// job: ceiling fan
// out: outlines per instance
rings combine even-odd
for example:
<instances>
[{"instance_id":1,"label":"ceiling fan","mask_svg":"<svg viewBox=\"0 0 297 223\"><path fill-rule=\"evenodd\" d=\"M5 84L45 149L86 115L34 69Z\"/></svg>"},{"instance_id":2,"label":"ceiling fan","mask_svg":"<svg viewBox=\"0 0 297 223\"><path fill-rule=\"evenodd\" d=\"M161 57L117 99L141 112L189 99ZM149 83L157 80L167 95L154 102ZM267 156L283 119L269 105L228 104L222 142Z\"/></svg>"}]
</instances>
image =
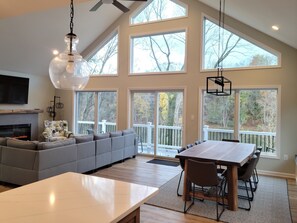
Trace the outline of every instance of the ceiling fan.
<instances>
[{"instance_id":1,"label":"ceiling fan","mask_svg":"<svg viewBox=\"0 0 297 223\"><path fill-rule=\"evenodd\" d=\"M90 10L91 11L95 11L103 4L112 4L119 9L124 12L124 13L129 11L129 9L122 4L116 0L101 0L93 6ZM128 1L148 1L146 0L125 0Z\"/></svg>"}]
</instances>

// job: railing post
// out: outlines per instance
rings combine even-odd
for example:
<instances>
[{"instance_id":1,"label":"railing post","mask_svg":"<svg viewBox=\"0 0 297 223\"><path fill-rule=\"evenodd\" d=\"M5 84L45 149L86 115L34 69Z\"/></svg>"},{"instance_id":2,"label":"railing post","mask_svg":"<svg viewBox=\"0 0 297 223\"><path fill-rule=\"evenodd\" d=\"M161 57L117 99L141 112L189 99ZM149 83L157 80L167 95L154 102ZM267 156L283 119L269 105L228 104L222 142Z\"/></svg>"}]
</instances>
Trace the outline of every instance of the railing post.
<instances>
[{"instance_id":1,"label":"railing post","mask_svg":"<svg viewBox=\"0 0 297 223\"><path fill-rule=\"evenodd\" d=\"M209 126L208 125L204 125L203 128L203 141L207 141L208 139L208 132Z\"/></svg>"},{"instance_id":2,"label":"railing post","mask_svg":"<svg viewBox=\"0 0 297 223\"><path fill-rule=\"evenodd\" d=\"M150 148L151 148L151 144L152 134L152 130L151 132L152 128L152 122L147 122L147 147Z\"/></svg>"},{"instance_id":3,"label":"railing post","mask_svg":"<svg viewBox=\"0 0 297 223\"><path fill-rule=\"evenodd\" d=\"M106 120L102 120L102 127L101 131L102 133L106 133L106 123L107 121Z\"/></svg>"}]
</instances>

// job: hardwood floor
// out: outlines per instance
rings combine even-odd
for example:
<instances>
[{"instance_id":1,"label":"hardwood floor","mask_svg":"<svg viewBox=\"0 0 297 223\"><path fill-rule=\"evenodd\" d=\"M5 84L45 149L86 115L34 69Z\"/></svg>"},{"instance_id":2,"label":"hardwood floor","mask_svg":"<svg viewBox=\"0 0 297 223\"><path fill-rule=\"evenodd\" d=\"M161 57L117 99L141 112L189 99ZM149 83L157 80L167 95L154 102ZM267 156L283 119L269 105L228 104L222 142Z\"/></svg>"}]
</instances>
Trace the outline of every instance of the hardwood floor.
<instances>
[{"instance_id":1,"label":"hardwood floor","mask_svg":"<svg viewBox=\"0 0 297 223\"><path fill-rule=\"evenodd\" d=\"M151 159L150 157L138 156L134 159L129 159L122 163L116 164L111 167L100 170L92 174L93 175L114 179L120 180L133 183L142 184L150 186L159 187L175 176L180 173L181 169L179 166L175 167L162 165L158 165L147 163L146 162ZM148 205L142 205L140 211L141 209L141 223L157 223L155 222L164 223L205 223L216 222L216 221L196 216L173 211Z\"/></svg>"},{"instance_id":2,"label":"hardwood floor","mask_svg":"<svg viewBox=\"0 0 297 223\"><path fill-rule=\"evenodd\" d=\"M175 176L180 173L181 169L179 166L175 167L160 165L150 164L145 162L151 159L150 157L138 156L134 159L129 159L121 163L115 164L108 168L103 168L92 174L93 175L134 183L157 187L159 187ZM150 205L141 205L141 223L157 223L155 222L164 223L203 223L216 222L216 221L188 214L186 214L152 206ZM292 218L292 222L297 222L297 184L295 179L288 179L288 192L291 212ZM13 188L9 185L0 185L0 192Z\"/></svg>"}]
</instances>

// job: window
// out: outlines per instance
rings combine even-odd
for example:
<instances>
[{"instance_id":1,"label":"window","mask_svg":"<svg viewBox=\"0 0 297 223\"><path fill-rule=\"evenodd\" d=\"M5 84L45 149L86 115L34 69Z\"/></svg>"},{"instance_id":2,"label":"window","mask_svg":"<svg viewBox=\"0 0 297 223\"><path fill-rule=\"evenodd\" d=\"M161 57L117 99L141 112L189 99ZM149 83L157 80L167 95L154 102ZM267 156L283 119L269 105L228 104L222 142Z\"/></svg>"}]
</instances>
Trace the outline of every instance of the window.
<instances>
[{"instance_id":1,"label":"window","mask_svg":"<svg viewBox=\"0 0 297 223\"><path fill-rule=\"evenodd\" d=\"M117 114L117 92L113 91L101 91L97 92L76 92L76 115L75 126L76 124L75 132L78 134L86 134L90 131L94 131L96 133L108 132L116 130Z\"/></svg>"},{"instance_id":2,"label":"window","mask_svg":"<svg viewBox=\"0 0 297 223\"><path fill-rule=\"evenodd\" d=\"M135 91L131 93L132 117L132 125L139 138L138 153L145 154L154 154L154 156L175 157L178 148L182 147L183 127L183 91L177 90L170 91Z\"/></svg>"},{"instance_id":3,"label":"window","mask_svg":"<svg viewBox=\"0 0 297 223\"><path fill-rule=\"evenodd\" d=\"M185 70L185 62L186 40L186 31L178 31L176 32L168 33L151 35L147 36L142 36L132 37L131 42L131 73L161 73L176 72L180 72Z\"/></svg>"},{"instance_id":4,"label":"window","mask_svg":"<svg viewBox=\"0 0 297 223\"><path fill-rule=\"evenodd\" d=\"M262 147L262 152L266 155L277 157L279 153L277 144L278 130L277 117L279 117L278 110L279 98L278 89L235 89L231 96L224 97L220 97L208 94L204 90L203 97L203 140L222 140L223 138L232 139L238 139L244 143L252 143L257 145L257 147Z\"/></svg>"},{"instance_id":5,"label":"window","mask_svg":"<svg viewBox=\"0 0 297 223\"><path fill-rule=\"evenodd\" d=\"M220 51L220 55L218 56L219 39L219 35L220 29L218 25L206 18L204 18L204 27L203 52L202 54L203 58L202 69L206 70L211 69L217 68L219 62L223 62L223 67L226 68L260 67L264 67L279 66L280 64L279 53L269 50L257 45L226 29L221 29L221 39L220 41L223 47Z\"/></svg>"},{"instance_id":6,"label":"window","mask_svg":"<svg viewBox=\"0 0 297 223\"><path fill-rule=\"evenodd\" d=\"M111 36L111 37L88 61L91 67L91 74L94 75L102 75L109 74L113 75L117 74L118 64L118 33L116 32L115 34Z\"/></svg>"},{"instance_id":7,"label":"window","mask_svg":"<svg viewBox=\"0 0 297 223\"><path fill-rule=\"evenodd\" d=\"M167 19L177 18L186 16L187 14L187 9L185 5L181 2L177 0L173 1L169 0L153 0L143 9L141 8L136 15L134 15L131 19L131 24L136 24L152 22L157 21L161 21Z\"/></svg>"}]
</instances>

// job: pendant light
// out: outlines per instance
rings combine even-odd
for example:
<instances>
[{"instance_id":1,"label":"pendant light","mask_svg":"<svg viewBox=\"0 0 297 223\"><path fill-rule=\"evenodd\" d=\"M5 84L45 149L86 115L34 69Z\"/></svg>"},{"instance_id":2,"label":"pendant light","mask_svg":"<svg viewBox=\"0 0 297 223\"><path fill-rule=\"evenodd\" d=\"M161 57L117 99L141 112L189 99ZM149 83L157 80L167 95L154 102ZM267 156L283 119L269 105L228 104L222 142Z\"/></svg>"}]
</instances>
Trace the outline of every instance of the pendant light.
<instances>
[{"instance_id":1,"label":"pendant light","mask_svg":"<svg viewBox=\"0 0 297 223\"><path fill-rule=\"evenodd\" d=\"M67 46L64 52L60 53L58 56L54 57L50 63L49 68L49 75L52 82L55 88L59 89L70 90L80 90L84 88L87 84L89 79L91 69L87 61L83 59L81 55L77 51L76 46L79 41L78 37L73 33L73 23L74 11L73 0L71 0L70 5L70 32L65 36L64 40Z\"/></svg>"},{"instance_id":2,"label":"pendant light","mask_svg":"<svg viewBox=\"0 0 297 223\"><path fill-rule=\"evenodd\" d=\"M224 46L224 42L223 38L224 36L224 32L221 38L221 32L224 31L224 24L225 0L224 0L220 0L219 17L219 26L218 47L218 55L217 76L207 77L207 84L206 82L207 93L212 94L218 96L227 96L231 95L232 91L232 83L230 80L223 76L223 62L224 58L222 58L224 50L223 51ZM223 1L223 10L222 7L222 1ZM222 51L222 56L221 54Z\"/></svg>"}]
</instances>

